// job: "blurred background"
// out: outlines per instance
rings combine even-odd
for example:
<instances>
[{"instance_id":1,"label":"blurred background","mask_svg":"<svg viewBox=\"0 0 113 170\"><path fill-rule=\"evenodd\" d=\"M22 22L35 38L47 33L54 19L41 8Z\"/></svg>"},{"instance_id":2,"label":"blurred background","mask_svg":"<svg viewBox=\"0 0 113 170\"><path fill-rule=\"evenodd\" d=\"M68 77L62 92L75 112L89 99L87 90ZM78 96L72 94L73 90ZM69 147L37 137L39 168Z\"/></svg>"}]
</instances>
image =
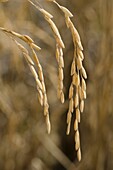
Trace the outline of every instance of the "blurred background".
<instances>
[{"instance_id":1,"label":"blurred background","mask_svg":"<svg viewBox=\"0 0 113 170\"><path fill-rule=\"evenodd\" d=\"M74 16L72 20L80 34L84 49L85 58L84 63L88 75L87 84L87 99L85 102L85 110L81 117L80 130L82 154L82 159L80 163L77 161L76 154L74 147L73 127L69 136L66 135L66 116L68 108L68 95L69 85L71 81L70 74L70 68L73 56L73 45L71 35L65 24L64 18L60 10L54 4L45 2L44 0L38 0L39 3L54 16L54 21L59 29L66 47L64 50L65 70L65 81L64 79L66 102L62 106L57 98L57 64L55 56L55 43L51 29L40 13L26 0L9 0L9 2L4 3L0 3L0 26L13 30L22 34L27 34L43 49L37 54L43 68L49 101L50 107L50 114L52 125L52 131L50 135L47 134L46 129L45 122L43 114L43 110L39 104L37 97L36 85L33 77L21 53L16 46L4 33L0 32L0 170L113 170L113 0L59 0L58 2L66 7L72 12Z\"/></svg>"}]
</instances>

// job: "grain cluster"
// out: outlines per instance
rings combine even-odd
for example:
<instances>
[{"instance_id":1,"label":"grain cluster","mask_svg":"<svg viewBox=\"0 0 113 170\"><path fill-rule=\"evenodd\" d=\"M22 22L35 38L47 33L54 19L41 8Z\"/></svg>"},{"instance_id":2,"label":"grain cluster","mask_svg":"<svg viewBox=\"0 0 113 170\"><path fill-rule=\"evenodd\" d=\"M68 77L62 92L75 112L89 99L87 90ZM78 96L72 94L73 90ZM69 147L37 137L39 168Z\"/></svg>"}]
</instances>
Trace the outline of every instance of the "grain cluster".
<instances>
[{"instance_id":1,"label":"grain cluster","mask_svg":"<svg viewBox=\"0 0 113 170\"><path fill-rule=\"evenodd\" d=\"M35 4L30 0L27 0L42 13L44 18L49 24L51 29L52 29L53 35L55 39L56 43L56 58L58 65L58 87L57 91L58 97L61 101L61 103L64 103L65 97L64 98L63 85L64 74L63 71L64 65L63 52L63 48L65 48L64 44L58 29L56 25L55 24L52 19L53 17L49 12L42 8L41 8L37 2L36 0L37 5Z\"/></svg>"},{"instance_id":2,"label":"grain cluster","mask_svg":"<svg viewBox=\"0 0 113 170\"><path fill-rule=\"evenodd\" d=\"M72 81L70 85L69 92L69 107L67 115L67 135L69 135L70 131L71 124L73 112L75 112L74 128L75 134L75 149L77 152L77 156L79 161L81 160L81 156L80 139L79 128L78 124L80 123L80 114L83 112L84 108L84 101L86 98L86 84L85 80L87 77L86 71L85 70L83 66L83 61L84 57L83 52L83 48L79 34L77 30L72 22L70 18L73 17L72 13L66 8L62 6L54 0L48 0L54 2L60 9L64 14L67 27L68 28L70 29L72 35L74 47L74 52L73 59L71 67L71 72L70 74L72 78Z\"/></svg>"},{"instance_id":3,"label":"grain cluster","mask_svg":"<svg viewBox=\"0 0 113 170\"><path fill-rule=\"evenodd\" d=\"M49 107L46 91L44 80L44 78L41 64L40 63L37 55L35 51L36 49L37 51L41 50L41 48L35 44L35 42L27 35L23 35L7 29L0 27L0 30L6 33L6 35L8 35L16 44L21 51L26 61L27 62L31 72L36 82L38 94L38 98L41 105L42 107L43 105L44 111L44 115L46 119L47 130L49 134L51 130L51 126L49 116ZM22 40L28 44L32 52L32 56L31 57L28 51L22 44L18 42L15 38L18 38ZM35 68L35 66L36 66L38 70L38 74Z\"/></svg>"}]
</instances>

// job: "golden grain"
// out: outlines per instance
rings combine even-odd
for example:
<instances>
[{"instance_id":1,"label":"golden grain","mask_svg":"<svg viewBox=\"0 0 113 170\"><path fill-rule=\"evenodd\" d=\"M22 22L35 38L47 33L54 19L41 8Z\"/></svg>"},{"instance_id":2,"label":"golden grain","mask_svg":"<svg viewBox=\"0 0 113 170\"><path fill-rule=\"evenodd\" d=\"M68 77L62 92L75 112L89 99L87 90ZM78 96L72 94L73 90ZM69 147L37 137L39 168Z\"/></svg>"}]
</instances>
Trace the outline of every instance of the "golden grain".
<instances>
[{"instance_id":1,"label":"golden grain","mask_svg":"<svg viewBox=\"0 0 113 170\"><path fill-rule=\"evenodd\" d=\"M77 92L75 95L74 104L76 109L79 104L79 96Z\"/></svg>"},{"instance_id":2,"label":"golden grain","mask_svg":"<svg viewBox=\"0 0 113 170\"><path fill-rule=\"evenodd\" d=\"M86 90L86 83L83 77L82 78L82 88L85 92Z\"/></svg>"},{"instance_id":3,"label":"golden grain","mask_svg":"<svg viewBox=\"0 0 113 170\"><path fill-rule=\"evenodd\" d=\"M69 99L73 98L74 91L73 84L70 85L69 94Z\"/></svg>"},{"instance_id":4,"label":"golden grain","mask_svg":"<svg viewBox=\"0 0 113 170\"><path fill-rule=\"evenodd\" d=\"M78 128L78 123L77 119L75 119L74 124L74 130L76 131Z\"/></svg>"},{"instance_id":5,"label":"golden grain","mask_svg":"<svg viewBox=\"0 0 113 170\"><path fill-rule=\"evenodd\" d=\"M78 122L79 124L80 122L80 112L79 108L76 108L76 118Z\"/></svg>"},{"instance_id":6,"label":"golden grain","mask_svg":"<svg viewBox=\"0 0 113 170\"><path fill-rule=\"evenodd\" d=\"M72 115L70 111L68 111L67 116L67 124L71 121Z\"/></svg>"},{"instance_id":7,"label":"golden grain","mask_svg":"<svg viewBox=\"0 0 113 170\"><path fill-rule=\"evenodd\" d=\"M75 60L73 60L71 67L71 76L75 74L76 72L75 64Z\"/></svg>"},{"instance_id":8,"label":"golden grain","mask_svg":"<svg viewBox=\"0 0 113 170\"><path fill-rule=\"evenodd\" d=\"M66 134L69 135L70 133L71 120L68 122Z\"/></svg>"},{"instance_id":9,"label":"golden grain","mask_svg":"<svg viewBox=\"0 0 113 170\"><path fill-rule=\"evenodd\" d=\"M84 100L81 100L80 105L80 111L83 112L84 108Z\"/></svg>"},{"instance_id":10,"label":"golden grain","mask_svg":"<svg viewBox=\"0 0 113 170\"><path fill-rule=\"evenodd\" d=\"M79 148L77 152L77 157L80 162L81 160L81 149Z\"/></svg>"},{"instance_id":11,"label":"golden grain","mask_svg":"<svg viewBox=\"0 0 113 170\"><path fill-rule=\"evenodd\" d=\"M73 99L72 97L69 102L69 111L72 112L73 112L74 108L74 104Z\"/></svg>"}]
</instances>

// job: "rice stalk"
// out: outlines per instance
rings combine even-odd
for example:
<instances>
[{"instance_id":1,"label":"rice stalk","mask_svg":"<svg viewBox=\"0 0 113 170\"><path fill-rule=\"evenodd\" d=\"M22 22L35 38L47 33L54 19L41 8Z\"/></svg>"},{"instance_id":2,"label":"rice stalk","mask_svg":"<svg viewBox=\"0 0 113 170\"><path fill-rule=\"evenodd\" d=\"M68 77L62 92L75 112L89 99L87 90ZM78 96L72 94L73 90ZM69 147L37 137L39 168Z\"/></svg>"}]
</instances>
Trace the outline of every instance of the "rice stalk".
<instances>
[{"instance_id":1,"label":"rice stalk","mask_svg":"<svg viewBox=\"0 0 113 170\"><path fill-rule=\"evenodd\" d=\"M6 35L8 35L16 44L23 54L24 57L26 61L27 62L32 74L35 79L37 85L38 97L39 101L42 107L43 105L44 109L44 115L46 118L47 131L49 134L51 130L51 126L49 116L49 107L46 91L44 80L43 71L42 72L42 67L39 61L35 51L34 49L39 50L42 48L38 47L30 37L26 35L22 35L13 31L10 31L4 28L0 27L0 30L6 33ZM30 55L29 54L28 50L14 38L12 37L15 36L18 38L19 38L25 42L29 45L32 51L34 61L35 61L35 63L34 63ZM36 65L38 69L38 75L36 70L35 68L35 64L36 62Z\"/></svg>"},{"instance_id":2,"label":"rice stalk","mask_svg":"<svg viewBox=\"0 0 113 170\"><path fill-rule=\"evenodd\" d=\"M49 107L47 95L46 90L44 79L42 67L38 59L37 55L35 51L32 47L31 45L32 55L33 53L33 58L35 62L38 69L39 78L41 82L42 86L42 90L43 98L42 104L44 108L44 115L46 116L47 130L49 134L50 132L51 126L50 128L51 124L50 126L49 115ZM39 97L40 99L40 96Z\"/></svg>"},{"instance_id":3,"label":"rice stalk","mask_svg":"<svg viewBox=\"0 0 113 170\"><path fill-rule=\"evenodd\" d=\"M74 123L75 137L75 150L77 151L77 155L79 162L81 159L81 154L80 143L80 139L78 123L80 123L80 112L82 113L84 109L84 101L86 98L86 84L85 80L87 77L87 75L82 63L84 58L83 52L83 48L79 34L77 30L72 22L70 18L74 16L73 15L68 9L63 6L62 6L54 0L48 0L46 1L51 1L55 3L65 15L65 21L68 29L70 29L72 35L74 46L74 54L72 63L71 67L71 71L72 81L69 90L69 107L67 115L67 134L71 133L70 132L70 128L71 124L72 114L74 111L75 109L75 119Z\"/></svg>"},{"instance_id":4,"label":"rice stalk","mask_svg":"<svg viewBox=\"0 0 113 170\"><path fill-rule=\"evenodd\" d=\"M51 14L41 7L38 5L40 4L36 5L30 0L27 0L42 13L45 19L49 24L53 32L54 38L55 36L56 44L56 57L59 69L58 67L58 87L57 91L58 97L61 101L61 103L64 103L65 98L64 100L63 84L64 75L63 72L64 65L63 54L63 48L65 48L64 44L62 40L61 36L57 27L53 21L52 19L53 17ZM36 2L37 4L37 1L35 0Z\"/></svg>"}]
</instances>

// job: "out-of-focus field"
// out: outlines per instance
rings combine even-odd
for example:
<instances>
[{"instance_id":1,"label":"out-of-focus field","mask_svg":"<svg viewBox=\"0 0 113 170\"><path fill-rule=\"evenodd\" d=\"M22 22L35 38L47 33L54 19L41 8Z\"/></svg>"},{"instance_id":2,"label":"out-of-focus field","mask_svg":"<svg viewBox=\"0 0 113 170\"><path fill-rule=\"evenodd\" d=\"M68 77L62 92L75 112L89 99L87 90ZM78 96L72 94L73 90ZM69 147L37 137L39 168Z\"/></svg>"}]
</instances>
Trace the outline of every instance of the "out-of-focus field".
<instances>
[{"instance_id":1,"label":"out-of-focus field","mask_svg":"<svg viewBox=\"0 0 113 170\"><path fill-rule=\"evenodd\" d=\"M52 131L50 135L47 135L43 111L38 101L35 81L21 53L15 44L4 33L0 32L0 170L113 170L113 0L59 0L58 2L66 7L72 12L74 16L72 20L80 34L84 49L85 58L84 63L88 75L87 84L87 99L85 102L85 110L81 117L80 131L82 154L82 161L78 164L74 147L73 130L71 132L70 136L66 136L66 116L68 108L68 90L71 79L69 75L70 73L70 67L73 56L73 45L71 35L65 24L64 18L58 7L51 3L48 3L43 0L39 0L39 3L54 16L54 20L60 31L66 47L64 50L65 69L65 80L64 80L66 100L65 104L61 105L57 98L57 65L55 57L55 42L50 28L39 12L26 0L9 0L9 2L4 3L0 3L0 27L4 27L22 34L26 34L33 38L37 44L42 48L41 52L37 53L43 69L46 83L50 106L50 114L52 125Z\"/></svg>"}]
</instances>

